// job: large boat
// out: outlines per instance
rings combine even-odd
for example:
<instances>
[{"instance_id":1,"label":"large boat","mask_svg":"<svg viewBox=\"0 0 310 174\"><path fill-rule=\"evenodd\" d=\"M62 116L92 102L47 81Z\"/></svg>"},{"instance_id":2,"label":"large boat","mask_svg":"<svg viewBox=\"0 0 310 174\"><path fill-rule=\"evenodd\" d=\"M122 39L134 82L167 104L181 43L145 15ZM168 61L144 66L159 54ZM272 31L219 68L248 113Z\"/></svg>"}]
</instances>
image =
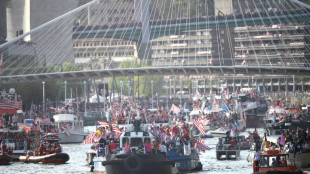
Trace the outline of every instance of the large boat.
<instances>
[{"instance_id":1,"label":"large boat","mask_svg":"<svg viewBox=\"0 0 310 174\"><path fill-rule=\"evenodd\" d=\"M62 144L67 143L79 143L83 142L83 141L88 134L88 133L84 131L84 129L83 120L79 117L75 115L71 114L58 114L53 116L54 122L55 122L55 126L59 129L59 135L60 141L58 142Z\"/></svg>"},{"instance_id":2,"label":"large boat","mask_svg":"<svg viewBox=\"0 0 310 174\"><path fill-rule=\"evenodd\" d=\"M177 173L177 169L175 167L175 162L168 160L166 154L161 153L158 151L150 152L152 153L140 152L138 150L138 146L147 142L151 142L154 137L151 132L148 131L146 127L141 129L140 130L139 124L140 126L140 120L135 120L134 125L135 125L134 129L128 126L127 132L123 132L119 138L121 150L117 153L108 153L105 161L102 162L102 164L105 168L107 174L121 174L125 173L146 174L157 174L162 173L169 174L173 174ZM126 147L130 146L130 151L127 147L126 151Z\"/></svg>"},{"instance_id":3,"label":"large boat","mask_svg":"<svg viewBox=\"0 0 310 174\"><path fill-rule=\"evenodd\" d=\"M228 136L220 138L219 137L219 141L221 141L221 143L218 143L216 147L216 157L218 160L222 160L226 159L227 160L232 159L236 159L240 158L240 147L238 143L236 142L237 140L236 138ZM233 141L234 143L234 144L232 143Z\"/></svg>"},{"instance_id":4,"label":"large boat","mask_svg":"<svg viewBox=\"0 0 310 174\"><path fill-rule=\"evenodd\" d=\"M9 165L12 160L11 156L5 153L0 153L0 166L3 165Z\"/></svg>"},{"instance_id":5,"label":"large boat","mask_svg":"<svg viewBox=\"0 0 310 174\"><path fill-rule=\"evenodd\" d=\"M265 152L261 153L261 160L259 161L253 161L253 173L256 174L302 174L306 174L299 169L298 169L295 163L294 159L288 159L288 154L284 152L280 152L279 150L267 150L267 152Z\"/></svg>"}]
</instances>

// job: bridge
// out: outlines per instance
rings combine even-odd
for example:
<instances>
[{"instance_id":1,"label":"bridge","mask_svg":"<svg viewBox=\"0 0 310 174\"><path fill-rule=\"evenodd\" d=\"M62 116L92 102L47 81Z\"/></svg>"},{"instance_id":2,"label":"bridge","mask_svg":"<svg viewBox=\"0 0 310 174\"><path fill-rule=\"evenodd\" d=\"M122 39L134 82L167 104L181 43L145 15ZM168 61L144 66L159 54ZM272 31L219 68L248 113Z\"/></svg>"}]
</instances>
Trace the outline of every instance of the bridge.
<instances>
[{"instance_id":1,"label":"bridge","mask_svg":"<svg viewBox=\"0 0 310 174\"><path fill-rule=\"evenodd\" d=\"M255 6L256 12L250 15L242 11L238 14L209 17L197 17L189 19L185 18L163 21L150 20L147 12L152 11L156 8L134 13L138 24L120 21L113 27L102 25L100 19L87 27L80 25L76 26L75 22L79 20L88 22L87 15L96 15L96 11L87 10L94 6L104 9L108 2L94 0L35 28L1 45L0 44L1 68L0 84L61 80L86 79L107 77L126 76L171 75L212 74L218 75L237 74L253 75L258 74L271 75L299 75L304 76L310 74L309 23L310 15L308 6L298 1L291 4L283 4L288 7L288 11L269 13L265 7L260 9ZM131 47L123 44L123 40L129 40L137 42L134 49L130 55L132 59L126 59L129 55L116 57L121 52L126 52ZM151 40L161 39L170 45L160 45L164 48L160 50L153 50ZM104 60L104 69L97 67L90 71L91 63L95 58ZM64 72L54 67L65 62L71 62L70 71ZM90 60L82 65L72 63L77 54L83 57ZM137 0L141 6L134 5L136 9L147 9L148 0ZM172 35L180 35L184 32L196 32L199 31L200 35L178 36L174 38L168 38ZM183 60L195 60L202 59L204 63L193 61L195 63L181 64ZM73 39L81 40L81 46L74 47ZM179 63L162 66L168 59ZM254 27L240 30L235 29L244 26L250 26ZM214 31L203 36L200 31L208 31ZM151 54L158 55L158 59L151 58ZM117 17L111 13L112 21ZM162 64L148 64L156 61ZM259 24L264 27L255 29ZM116 2L116 9L120 8ZM283 30L286 26L290 30ZM129 66L122 65L129 62ZM160 55L169 55L164 58ZM118 60L112 60L115 56ZM245 49L244 43L248 44ZM104 42L109 44L103 46ZM276 3L275 7L280 8ZM197 11L196 16L200 16ZM259 46L259 51L255 48Z\"/></svg>"}]
</instances>

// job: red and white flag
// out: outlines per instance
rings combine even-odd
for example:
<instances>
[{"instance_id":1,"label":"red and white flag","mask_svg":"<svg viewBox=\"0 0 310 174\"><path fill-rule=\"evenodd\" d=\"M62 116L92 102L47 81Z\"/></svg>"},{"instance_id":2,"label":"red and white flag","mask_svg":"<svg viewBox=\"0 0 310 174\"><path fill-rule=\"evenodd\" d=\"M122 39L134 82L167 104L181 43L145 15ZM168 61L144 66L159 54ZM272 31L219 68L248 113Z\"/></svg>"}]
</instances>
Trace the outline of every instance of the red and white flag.
<instances>
[{"instance_id":1,"label":"red and white flag","mask_svg":"<svg viewBox=\"0 0 310 174\"><path fill-rule=\"evenodd\" d=\"M122 132L120 130L117 126L116 124L112 124L113 131L115 132L117 136L120 136Z\"/></svg>"},{"instance_id":2,"label":"red and white flag","mask_svg":"<svg viewBox=\"0 0 310 174\"><path fill-rule=\"evenodd\" d=\"M173 104L172 105L172 106L170 110L171 111L176 114L179 114L181 110L179 109L181 108L179 108Z\"/></svg>"},{"instance_id":3,"label":"red and white flag","mask_svg":"<svg viewBox=\"0 0 310 174\"><path fill-rule=\"evenodd\" d=\"M201 121L201 119L195 119L193 123L194 123L195 126L202 135L205 135L206 133L206 131Z\"/></svg>"},{"instance_id":4,"label":"red and white flag","mask_svg":"<svg viewBox=\"0 0 310 174\"><path fill-rule=\"evenodd\" d=\"M109 124L103 121L98 121L99 125L103 126L104 127L109 127Z\"/></svg>"},{"instance_id":5,"label":"red and white flag","mask_svg":"<svg viewBox=\"0 0 310 174\"><path fill-rule=\"evenodd\" d=\"M200 96L200 94L197 88L196 90L196 96Z\"/></svg>"},{"instance_id":6,"label":"red and white flag","mask_svg":"<svg viewBox=\"0 0 310 174\"><path fill-rule=\"evenodd\" d=\"M210 148L204 144L204 141L200 139L196 139L195 142L197 145L197 146L199 149L200 150L203 152L207 151L205 150L210 150Z\"/></svg>"},{"instance_id":7,"label":"red and white flag","mask_svg":"<svg viewBox=\"0 0 310 174\"><path fill-rule=\"evenodd\" d=\"M95 142L95 139L97 142L97 139L101 138L96 136L97 134L97 132L92 132L89 136L88 135L82 143L85 144L90 144Z\"/></svg>"}]
</instances>

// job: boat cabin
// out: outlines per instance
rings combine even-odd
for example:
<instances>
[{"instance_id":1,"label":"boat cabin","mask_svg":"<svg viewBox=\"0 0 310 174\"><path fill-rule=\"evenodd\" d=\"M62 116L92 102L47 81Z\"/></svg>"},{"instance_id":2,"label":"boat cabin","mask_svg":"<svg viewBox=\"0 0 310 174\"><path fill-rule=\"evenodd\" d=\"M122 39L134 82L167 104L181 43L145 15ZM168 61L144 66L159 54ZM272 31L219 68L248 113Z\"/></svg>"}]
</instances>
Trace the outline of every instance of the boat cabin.
<instances>
[{"instance_id":1,"label":"boat cabin","mask_svg":"<svg viewBox=\"0 0 310 174\"><path fill-rule=\"evenodd\" d=\"M137 150L139 145L142 143L143 145L147 140L150 144L154 137L150 132L123 132L120 137L120 146L122 149L121 153L125 153L124 148L122 148L125 143L127 142L129 143L131 148Z\"/></svg>"},{"instance_id":2,"label":"boat cabin","mask_svg":"<svg viewBox=\"0 0 310 174\"><path fill-rule=\"evenodd\" d=\"M56 114L58 115L54 115L53 117L55 125L57 128L62 129L63 126L68 124L73 129L83 129L84 124L83 120L79 118L80 117L72 114Z\"/></svg>"},{"instance_id":3,"label":"boat cabin","mask_svg":"<svg viewBox=\"0 0 310 174\"><path fill-rule=\"evenodd\" d=\"M267 150L267 152L262 153L261 156L261 160L259 161L253 161L253 172L254 174L259 173L271 171L275 171L292 172L297 172L298 170L295 164L295 163L294 159L288 159L288 154L284 152L280 152L279 150Z\"/></svg>"}]
</instances>

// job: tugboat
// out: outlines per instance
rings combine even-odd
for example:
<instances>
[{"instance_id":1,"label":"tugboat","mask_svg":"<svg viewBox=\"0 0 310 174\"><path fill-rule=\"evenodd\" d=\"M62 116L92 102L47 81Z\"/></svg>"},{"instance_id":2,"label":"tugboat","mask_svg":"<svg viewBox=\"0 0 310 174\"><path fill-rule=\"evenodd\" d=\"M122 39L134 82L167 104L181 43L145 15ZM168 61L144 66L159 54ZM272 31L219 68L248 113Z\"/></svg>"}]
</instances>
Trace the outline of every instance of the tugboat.
<instances>
[{"instance_id":1,"label":"tugboat","mask_svg":"<svg viewBox=\"0 0 310 174\"><path fill-rule=\"evenodd\" d=\"M128 173L143 174L158 174L162 173L167 174L173 174L177 173L177 169L175 167L175 162L168 160L166 154L160 152L155 148L150 152L145 148L144 143L149 144L154 138L151 132L147 130L147 125L142 130L140 127L141 123L139 117L137 117L133 124L134 128L128 127L127 131L122 133L119 139L120 145L120 151L116 153L108 153L105 161L102 162L102 164L105 168L107 174L124 174Z\"/></svg>"},{"instance_id":2,"label":"tugboat","mask_svg":"<svg viewBox=\"0 0 310 174\"><path fill-rule=\"evenodd\" d=\"M25 156L21 156L20 155L19 160L26 163L43 163L58 164L62 164L66 163L69 159L69 155L66 153L61 153L62 149L58 142L60 141L59 137L55 134L49 133L44 137L42 142L41 142L40 146L36 151L34 155L32 151L29 151L27 155Z\"/></svg>"},{"instance_id":3,"label":"tugboat","mask_svg":"<svg viewBox=\"0 0 310 174\"><path fill-rule=\"evenodd\" d=\"M306 173L297 168L294 159L288 159L288 154L284 152L280 152L279 150L267 150L267 152L262 153L261 156L261 160L259 161L253 161L253 174L283 174L306 174Z\"/></svg>"}]
</instances>

